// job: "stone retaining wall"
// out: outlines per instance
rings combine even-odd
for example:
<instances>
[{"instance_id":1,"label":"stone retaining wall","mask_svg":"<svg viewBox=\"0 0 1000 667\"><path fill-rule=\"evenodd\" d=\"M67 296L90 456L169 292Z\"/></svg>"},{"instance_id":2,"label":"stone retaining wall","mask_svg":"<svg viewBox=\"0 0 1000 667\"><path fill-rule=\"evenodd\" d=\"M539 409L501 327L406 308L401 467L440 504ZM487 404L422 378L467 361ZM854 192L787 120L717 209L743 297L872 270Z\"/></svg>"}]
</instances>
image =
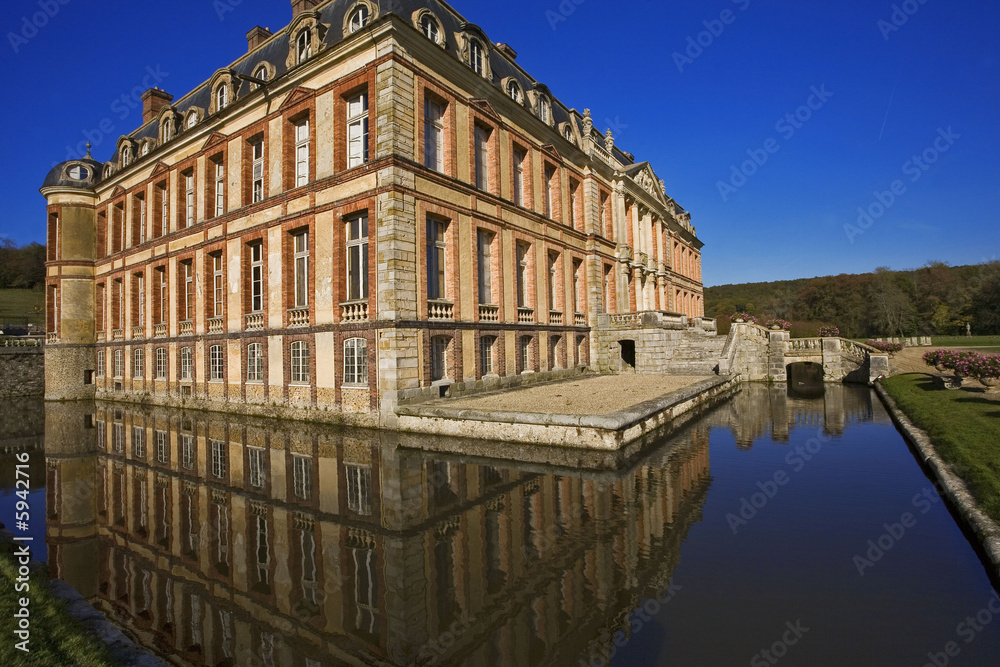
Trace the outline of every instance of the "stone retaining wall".
<instances>
[{"instance_id":1,"label":"stone retaining wall","mask_svg":"<svg viewBox=\"0 0 1000 667\"><path fill-rule=\"evenodd\" d=\"M29 396L44 396L44 356L42 347L0 347L0 398L5 398Z\"/></svg>"}]
</instances>

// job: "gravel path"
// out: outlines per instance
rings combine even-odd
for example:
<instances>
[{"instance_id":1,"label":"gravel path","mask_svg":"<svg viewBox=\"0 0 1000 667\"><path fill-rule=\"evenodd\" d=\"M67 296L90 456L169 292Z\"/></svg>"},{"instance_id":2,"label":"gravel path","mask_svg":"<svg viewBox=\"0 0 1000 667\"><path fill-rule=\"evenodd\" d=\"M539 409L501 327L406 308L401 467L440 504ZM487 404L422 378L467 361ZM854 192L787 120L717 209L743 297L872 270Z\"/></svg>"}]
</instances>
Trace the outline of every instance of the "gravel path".
<instances>
[{"instance_id":1,"label":"gravel path","mask_svg":"<svg viewBox=\"0 0 1000 667\"><path fill-rule=\"evenodd\" d=\"M707 376L677 376L633 374L604 376L516 390L485 396L450 400L446 401L447 408L459 409L496 410L548 414L583 415L606 415L651 400L705 380Z\"/></svg>"}]
</instances>

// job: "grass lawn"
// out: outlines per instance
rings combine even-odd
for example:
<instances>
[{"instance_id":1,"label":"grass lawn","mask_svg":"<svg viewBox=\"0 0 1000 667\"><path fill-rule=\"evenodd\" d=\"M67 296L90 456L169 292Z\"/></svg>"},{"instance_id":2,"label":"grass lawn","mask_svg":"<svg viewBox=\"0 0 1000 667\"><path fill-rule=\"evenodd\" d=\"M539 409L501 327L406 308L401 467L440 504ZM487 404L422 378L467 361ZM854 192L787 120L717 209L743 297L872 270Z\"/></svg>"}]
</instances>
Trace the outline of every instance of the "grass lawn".
<instances>
[{"instance_id":1,"label":"grass lawn","mask_svg":"<svg viewBox=\"0 0 1000 667\"><path fill-rule=\"evenodd\" d=\"M0 664L7 665L50 667L56 665L71 665L85 667L109 667L113 665L103 644L84 630L66 613L64 603L49 592L44 579L38 576L32 577L29 592L15 592L17 566L12 558L5 553L0 556L0 650ZM29 654L15 648L14 644L20 640L13 633L15 621L13 615L21 608L17 600L21 597L29 597L30 629Z\"/></svg>"},{"instance_id":2,"label":"grass lawn","mask_svg":"<svg viewBox=\"0 0 1000 667\"><path fill-rule=\"evenodd\" d=\"M960 336L934 336L932 339L934 346L941 347L1000 347L1000 336L974 336L970 337Z\"/></svg>"},{"instance_id":3,"label":"grass lawn","mask_svg":"<svg viewBox=\"0 0 1000 667\"><path fill-rule=\"evenodd\" d=\"M890 378L882 382L885 388L915 425L927 432L940 455L966 483L984 511L996 521L1000 521L1000 395L990 395L967 388L956 390L935 389L930 377L919 374L908 374ZM966 380L966 384L977 386L978 382Z\"/></svg>"},{"instance_id":4,"label":"grass lawn","mask_svg":"<svg viewBox=\"0 0 1000 667\"><path fill-rule=\"evenodd\" d=\"M33 323L39 326L44 326L44 291L40 289L0 289L0 326L6 323L23 325L29 323Z\"/></svg>"}]
</instances>

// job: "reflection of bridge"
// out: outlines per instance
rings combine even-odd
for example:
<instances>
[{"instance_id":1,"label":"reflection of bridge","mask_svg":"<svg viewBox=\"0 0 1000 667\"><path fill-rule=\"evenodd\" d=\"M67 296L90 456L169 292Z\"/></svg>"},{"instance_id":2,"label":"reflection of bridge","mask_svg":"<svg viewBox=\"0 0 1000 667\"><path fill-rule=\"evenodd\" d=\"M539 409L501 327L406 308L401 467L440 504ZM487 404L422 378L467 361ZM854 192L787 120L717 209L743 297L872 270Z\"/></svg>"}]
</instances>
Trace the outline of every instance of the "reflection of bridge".
<instances>
[{"instance_id":1,"label":"reflection of bridge","mask_svg":"<svg viewBox=\"0 0 1000 667\"><path fill-rule=\"evenodd\" d=\"M784 382L788 379L788 366L803 364L817 364L822 367L824 381L869 384L879 377L889 373L888 356L874 349L847 339L830 337L822 338L791 339L789 332L768 330L755 324L733 323L719 366L720 375L737 374L750 381L770 380Z\"/></svg>"},{"instance_id":2,"label":"reflection of bridge","mask_svg":"<svg viewBox=\"0 0 1000 667\"><path fill-rule=\"evenodd\" d=\"M697 519L710 481L707 426L692 428L624 470L596 473L527 469L519 465L413 451L382 442L378 433L302 424L291 430L285 424L232 416L101 404L46 404L50 566L143 643L188 665L283 665L309 667L333 662L371 665L434 664L549 664L606 653L643 596L654 597L667 589L686 532Z\"/></svg>"}]
</instances>

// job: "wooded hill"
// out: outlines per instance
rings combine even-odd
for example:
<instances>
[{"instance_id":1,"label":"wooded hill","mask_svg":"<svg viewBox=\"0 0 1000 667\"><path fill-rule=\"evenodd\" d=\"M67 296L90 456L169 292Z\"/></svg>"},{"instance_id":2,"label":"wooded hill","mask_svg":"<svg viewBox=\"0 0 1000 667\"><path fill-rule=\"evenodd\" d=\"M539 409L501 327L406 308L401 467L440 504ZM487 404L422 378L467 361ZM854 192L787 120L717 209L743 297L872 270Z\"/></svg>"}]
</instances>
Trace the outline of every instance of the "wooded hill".
<instances>
[{"instance_id":1,"label":"wooded hill","mask_svg":"<svg viewBox=\"0 0 1000 667\"><path fill-rule=\"evenodd\" d=\"M933 262L922 268L905 272L879 268L873 273L833 276L766 283L753 283L705 288L706 315L718 318L721 330L728 331L729 315L743 310L763 320L774 317L791 321L794 336L814 336L821 326L837 326L843 336L853 338L900 336L964 334L968 323L975 335L1000 334L1000 262L954 267L938 262Z\"/></svg>"},{"instance_id":2,"label":"wooded hill","mask_svg":"<svg viewBox=\"0 0 1000 667\"><path fill-rule=\"evenodd\" d=\"M12 241L4 238L0 243L0 289L12 288L17 289L23 288L28 289L44 284L46 253L45 246L35 243L19 247Z\"/></svg>"}]
</instances>

